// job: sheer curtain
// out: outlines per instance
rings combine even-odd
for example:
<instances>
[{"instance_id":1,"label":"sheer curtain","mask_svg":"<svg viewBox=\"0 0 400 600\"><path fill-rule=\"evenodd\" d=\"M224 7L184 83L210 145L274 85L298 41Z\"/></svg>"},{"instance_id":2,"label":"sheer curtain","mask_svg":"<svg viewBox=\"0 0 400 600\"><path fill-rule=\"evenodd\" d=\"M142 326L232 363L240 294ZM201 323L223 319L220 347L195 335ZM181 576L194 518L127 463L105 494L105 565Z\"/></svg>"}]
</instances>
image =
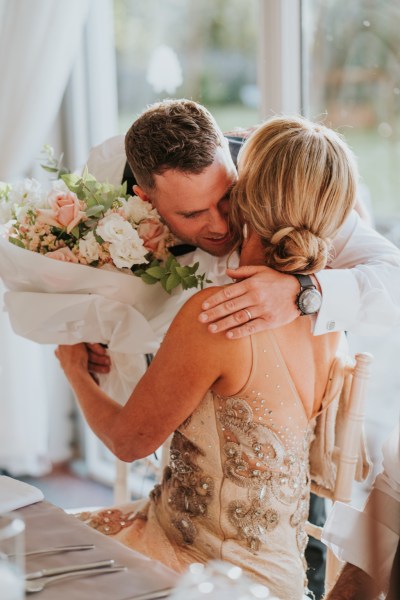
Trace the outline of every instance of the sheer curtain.
<instances>
[{"instance_id":1,"label":"sheer curtain","mask_svg":"<svg viewBox=\"0 0 400 600\"><path fill-rule=\"evenodd\" d=\"M82 36L92 0L0 0L0 80L3 84L0 99L0 180L13 181L23 177L38 154L48 132L58 112ZM6 314L0 312L0 466L15 475L26 473L39 475L49 468L48 443L52 433L48 417L48 406L56 401L57 395L68 394L67 388L59 372L55 371L51 348L38 346L14 335L10 328ZM0 291L0 306L2 302L3 287Z\"/></svg>"}]
</instances>

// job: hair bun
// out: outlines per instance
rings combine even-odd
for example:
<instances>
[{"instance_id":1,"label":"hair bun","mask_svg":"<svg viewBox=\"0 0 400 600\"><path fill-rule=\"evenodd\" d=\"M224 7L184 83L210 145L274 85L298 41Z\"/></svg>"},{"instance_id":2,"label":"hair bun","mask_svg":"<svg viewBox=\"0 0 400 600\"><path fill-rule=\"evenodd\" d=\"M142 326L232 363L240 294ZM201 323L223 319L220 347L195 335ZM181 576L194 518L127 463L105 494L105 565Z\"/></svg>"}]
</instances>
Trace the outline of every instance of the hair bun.
<instances>
[{"instance_id":1,"label":"hair bun","mask_svg":"<svg viewBox=\"0 0 400 600\"><path fill-rule=\"evenodd\" d=\"M291 273L300 273L309 274L323 269L326 265L329 255L329 241L323 239L316 235L306 228L298 229L289 226L279 229L271 236L269 244L266 245L266 259L269 266L282 272Z\"/></svg>"}]
</instances>

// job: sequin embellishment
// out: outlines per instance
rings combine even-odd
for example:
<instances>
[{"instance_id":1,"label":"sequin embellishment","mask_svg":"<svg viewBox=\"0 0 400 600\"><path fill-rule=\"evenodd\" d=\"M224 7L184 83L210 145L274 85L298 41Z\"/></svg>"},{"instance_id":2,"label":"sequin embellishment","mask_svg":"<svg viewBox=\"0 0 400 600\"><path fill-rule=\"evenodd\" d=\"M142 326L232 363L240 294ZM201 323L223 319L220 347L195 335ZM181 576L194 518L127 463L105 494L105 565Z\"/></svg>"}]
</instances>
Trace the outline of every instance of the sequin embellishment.
<instances>
[{"instance_id":1,"label":"sequin embellishment","mask_svg":"<svg viewBox=\"0 0 400 600\"><path fill-rule=\"evenodd\" d=\"M123 513L118 509L107 509L97 513L85 512L77 514L77 517L91 527L107 535L115 535L125 528L130 526L134 520L138 519L147 520L147 516L139 511L135 512Z\"/></svg>"},{"instance_id":2,"label":"sequin embellishment","mask_svg":"<svg viewBox=\"0 0 400 600\"><path fill-rule=\"evenodd\" d=\"M228 519L237 530L240 539L245 539L249 548L254 551L259 550L262 542L267 543L266 534L274 529L280 520L279 511L274 508L276 501L288 506L294 504L294 511L289 520L289 524L296 529L296 538L298 547L302 556L308 539L303 526L308 514L309 483L308 478L308 451L311 434L307 431L305 438L296 451L292 447L286 448L277 434L265 425L255 421L251 406L245 399L236 397L224 398L218 397L220 410L216 414L226 441L223 448L226 459L223 466L225 476L236 485L249 489L250 502L237 501L231 502L228 508Z\"/></svg>"},{"instance_id":3,"label":"sequin embellishment","mask_svg":"<svg viewBox=\"0 0 400 600\"><path fill-rule=\"evenodd\" d=\"M196 527L193 520L197 517L206 515L208 505L213 497L214 483L213 479L205 475L202 470L195 462L197 457L203 454L197 447L178 431L176 431L171 442L170 455L170 466L166 468L164 472L163 483L155 488L151 494L151 498L157 502L161 490L166 483L168 490L168 503L174 512L173 525L180 533L185 544L193 544L197 533Z\"/></svg>"}]
</instances>

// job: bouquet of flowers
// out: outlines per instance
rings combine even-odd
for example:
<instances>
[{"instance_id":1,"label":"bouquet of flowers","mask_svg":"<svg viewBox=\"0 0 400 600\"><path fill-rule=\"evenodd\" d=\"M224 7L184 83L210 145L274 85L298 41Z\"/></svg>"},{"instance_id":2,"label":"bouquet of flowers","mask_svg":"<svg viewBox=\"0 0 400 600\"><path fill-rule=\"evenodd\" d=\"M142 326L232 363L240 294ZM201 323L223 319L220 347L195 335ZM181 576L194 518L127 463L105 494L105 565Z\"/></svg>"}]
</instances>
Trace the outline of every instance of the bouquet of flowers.
<instances>
[{"instance_id":1,"label":"bouquet of flowers","mask_svg":"<svg viewBox=\"0 0 400 600\"><path fill-rule=\"evenodd\" d=\"M0 238L0 276L8 290L3 298L15 333L40 343L69 344L86 342L107 344L113 366L110 376L103 376L102 387L116 399L125 402L145 368L144 354L155 352L174 315L190 295L187 290L203 286L208 281L205 274L198 275L199 261L188 265L188 260L199 257L207 272L212 264L206 254L198 251L177 260L169 250L179 242L168 230L151 204L126 193L126 185L117 187L96 181L86 170L82 176L64 172L46 192L36 180L26 180L15 185L0 184L0 222L3 226Z\"/></svg>"},{"instance_id":2,"label":"bouquet of flowers","mask_svg":"<svg viewBox=\"0 0 400 600\"><path fill-rule=\"evenodd\" d=\"M0 212L3 216L2 221L8 221L7 237L10 242L20 247L45 255L49 258L101 268L105 267L129 270L148 284L160 283L168 293L181 284L184 290L193 287L203 287L205 275L195 275L200 263L189 266L181 266L175 257L169 252L169 248L179 243L164 224L151 204L136 196L127 196L125 184L117 188L109 184L97 182L86 170L83 175L64 174L61 179L54 182L50 192L43 192L38 181L28 180L14 187L0 183Z\"/></svg>"}]
</instances>

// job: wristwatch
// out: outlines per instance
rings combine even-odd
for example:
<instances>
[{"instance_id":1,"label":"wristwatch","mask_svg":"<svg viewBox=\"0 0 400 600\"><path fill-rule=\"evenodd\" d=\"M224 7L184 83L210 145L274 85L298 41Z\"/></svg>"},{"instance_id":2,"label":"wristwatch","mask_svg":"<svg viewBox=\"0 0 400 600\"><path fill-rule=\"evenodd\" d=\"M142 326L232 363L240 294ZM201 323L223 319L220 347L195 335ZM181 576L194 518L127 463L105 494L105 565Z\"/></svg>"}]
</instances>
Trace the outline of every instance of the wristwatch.
<instances>
[{"instance_id":1,"label":"wristwatch","mask_svg":"<svg viewBox=\"0 0 400 600\"><path fill-rule=\"evenodd\" d=\"M322 303L322 297L320 293L317 289L310 276L299 274L293 274L299 282L300 286L300 291L296 298L296 304L301 314L301 316L314 314L318 312Z\"/></svg>"}]
</instances>

